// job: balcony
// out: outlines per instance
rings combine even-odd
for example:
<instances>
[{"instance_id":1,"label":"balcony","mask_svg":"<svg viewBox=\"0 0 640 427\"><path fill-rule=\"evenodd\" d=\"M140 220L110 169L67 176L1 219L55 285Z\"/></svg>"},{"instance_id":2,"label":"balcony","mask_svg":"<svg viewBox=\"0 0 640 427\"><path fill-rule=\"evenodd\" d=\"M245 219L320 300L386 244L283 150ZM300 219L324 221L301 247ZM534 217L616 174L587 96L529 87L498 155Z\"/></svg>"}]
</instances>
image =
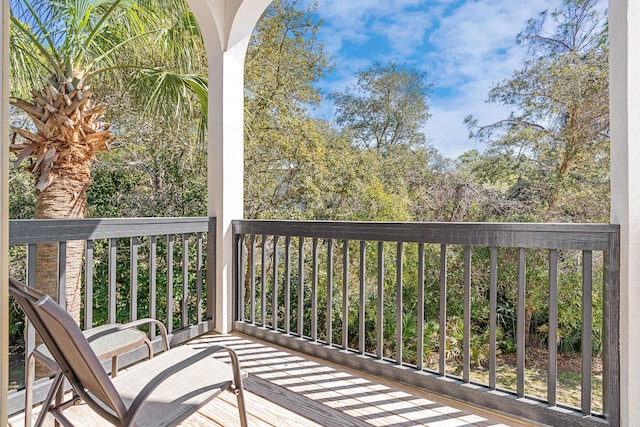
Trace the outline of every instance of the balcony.
<instances>
[{"instance_id":1,"label":"balcony","mask_svg":"<svg viewBox=\"0 0 640 427\"><path fill-rule=\"evenodd\" d=\"M12 221L10 232L13 274L33 286L37 243L57 242L59 265L65 265L67 241L84 240L83 328L90 328L105 323L153 316L164 322L172 335L172 345L226 341L240 350L243 367L251 374L247 384L256 408L253 416L270 425L260 414L274 413L284 417L312 419L323 425L408 425L451 421L447 425L506 423L512 425L519 419L555 425L619 425L618 284L618 226L602 225L538 224L422 224L266 221L234 221L233 336L209 335L215 329L215 280L209 260L215 259L215 222L209 218L131 219L47 221ZM570 379L558 364L558 342L562 338L564 311L578 307L581 316L579 372ZM8 411L14 421L25 415L24 409L44 400L48 378L36 381L32 398L19 386L9 394ZM532 293L541 294L544 325L530 326ZM197 416L224 418L232 410L220 410L216 399ZM531 366L527 350L533 346L545 357L544 369ZM145 356L142 349L120 358L122 367ZM505 333L510 333L511 359L501 347ZM531 341L531 331L544 331L545 343ZM568 302L566 291L570 280L576 283ZM28 329L26 351L34 349ZM514 418L506 420L496 414L508 414Z\"/></svg>"}]
</instances>

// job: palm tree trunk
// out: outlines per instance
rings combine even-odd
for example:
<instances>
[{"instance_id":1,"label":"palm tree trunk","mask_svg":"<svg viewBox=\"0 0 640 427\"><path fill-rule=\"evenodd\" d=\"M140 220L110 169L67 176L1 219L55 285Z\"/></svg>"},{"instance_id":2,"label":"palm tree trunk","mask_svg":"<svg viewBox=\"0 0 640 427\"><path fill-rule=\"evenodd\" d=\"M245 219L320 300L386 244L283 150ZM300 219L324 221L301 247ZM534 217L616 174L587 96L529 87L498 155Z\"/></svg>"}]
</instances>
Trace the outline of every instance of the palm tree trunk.
<instances>
[{"instance_id":1,"label":"palm tree trunk","mask_svg":"<svg viewBox=\"0 0 640 427\"><path fill-rule=\"evenodd\" d=\"M62 219L85 218L87 209L86 192L90 182L87 182L87 175L81 174L83 179L78 179L74 176L60 176L56 179L45 189L36 193L35 219ZM81 285L82 259L84 246L82 241L67 242L66 253L66 309L79 325L80 320L81 298ZM36 250L36 283L38 288L57 300L58 256L58 244L40 244Z\"/></svg>"},{"instance_id":2,"label":"palm tree trunk","mask_svg":"<svg viewBox=\"0 0 640 427\"><path fill-rule=\"evenodd\" d=\"M72 179L59 177L50 184L44 191L37 191L35 215L36 219L59 219L82 218L86 217L86 190L89 183ZM66 289L65 294L66 310L79 325L82 305L82 272L84 245L84 241L69 241L66 245ZM36 287L43 292L51 296L57 303L58 297L58 243L44 243L36 245ZM36 367L36 377L39 378L49 375L49 371L45 366L38 363ZM36 343L41 344L40 337L36 337Z\"/></svg>"}]
</instances>

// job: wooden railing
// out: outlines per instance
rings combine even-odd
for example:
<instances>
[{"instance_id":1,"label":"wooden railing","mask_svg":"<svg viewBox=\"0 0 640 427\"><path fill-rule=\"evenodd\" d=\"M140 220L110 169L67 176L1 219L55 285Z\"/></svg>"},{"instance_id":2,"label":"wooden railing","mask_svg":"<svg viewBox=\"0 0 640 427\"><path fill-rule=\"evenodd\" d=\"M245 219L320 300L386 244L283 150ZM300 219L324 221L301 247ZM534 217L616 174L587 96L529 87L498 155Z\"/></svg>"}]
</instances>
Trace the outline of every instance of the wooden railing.
<instances>
[{"instance_id":1,"label":"wooden railing","mask_svg":"<svg viewBox=\"0 0 640 427\"><path fill-rule=\"evenodd\" d=\"M160 319L170 332L172 345L178 344L213 329L213 300L206 295L213 295L215 273L206 269L206 259L213 256L215 233L215 220L211 218L188 218L83 219L79 220L10 220L11 275L36 288L36 247L43 243L57 243L58 301L64 301L66 283L67 247L74 241L84 241L84 253L82 257L83 300L81 325L86 329L108 323L133 321L142 316ZM16 413L24 410L24 390L19 388L8 395L8 414ZM33 402L43 401L48 385L46 379L35 384ZM145 356L145 350L141 350L120 358L122 366ZM34 348L33 331L28 327L25 336L26 354L30 353ZM154 338L155 329L149 332ZM155 344L160 347L157 339Z\"/></svg>"},{"instance_id":2,"label":"wooden railing","mask_svg":"<svg viewBox=\"0 0 640 427\"><path fill-rule=\"evenodd\" d=\"M587 224L437 223L426 224L266 221L235 221L235 330L288 347L440 393L536 421L556 425L618 425L619 421L619 226ZM573 343L580 355L578 370L569 381L558 369L559 343L568 343L566 319L569 315L578 324ZM544 369L529 366L527 349L539 349L546 359ZM580 390L578 398L569 399L563 393ZM545 373L543 380L530 378L532 372ZM533 317L544 321L537 328L531 324ZM595 361L602 359L602 372L597 369Z\"/></svg>"}]
</instances>

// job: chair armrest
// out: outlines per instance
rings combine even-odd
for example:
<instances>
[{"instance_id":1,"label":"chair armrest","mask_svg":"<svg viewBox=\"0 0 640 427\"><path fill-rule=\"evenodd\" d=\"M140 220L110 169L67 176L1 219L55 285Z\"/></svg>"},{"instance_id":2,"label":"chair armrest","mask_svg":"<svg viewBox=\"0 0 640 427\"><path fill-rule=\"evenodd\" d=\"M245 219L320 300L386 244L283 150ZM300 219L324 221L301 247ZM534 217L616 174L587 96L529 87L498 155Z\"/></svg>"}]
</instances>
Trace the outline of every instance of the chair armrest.
<instances>
[{"instance_id":1,"label":"chair armrest","mask_svg":"<svg viewBox=\"0 0 640 427\"><path fill-rule=\"evenodd\" d=\"M146 400L148 399L155 389L168 379L190 365L174 365L163 370L161 374L157 376L144 387L136 397L128 408L127 413L123 420L123 425L133 425L133 421ZM224 350L228 351L231 357L231 366L233 374L233 381L235 388L234 393L242 392L242 373L239 366L239 362L236 354L231 348L221 345L217 345L205 349L196 354L197 360L201 360L219 351Z\"/></svg>"},{"instance_id":2,"label":"chair armrest","mask_svg":"<svg viewBox=\"0 0 640 427\"><path fill-rule=\"evenodd\" d=\"M170 347L168 339L168 333L165 325L161 322L155 319L148 318L144 318L121 325L119 328L120 329L136 328L143 325L148 324L157 326L160 332L162 338L163 350L168 351Z\"/></svg>"}]
</instances>

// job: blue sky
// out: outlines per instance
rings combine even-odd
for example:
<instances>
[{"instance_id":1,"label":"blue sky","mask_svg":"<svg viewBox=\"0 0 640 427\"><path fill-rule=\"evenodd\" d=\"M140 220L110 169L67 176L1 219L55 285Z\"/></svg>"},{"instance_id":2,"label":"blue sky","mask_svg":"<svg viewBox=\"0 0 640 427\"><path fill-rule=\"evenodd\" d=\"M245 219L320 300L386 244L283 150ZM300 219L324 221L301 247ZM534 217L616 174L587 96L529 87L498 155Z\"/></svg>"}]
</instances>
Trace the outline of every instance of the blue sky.
<instances>
[{"instance_id":1,"label":"blue sky","mask_svg":"<svg viewBox=\"0 0 640 427\"><path fill-rule=\"evenodd\" d=\"M515 44L516 35L526 27L527 21L546 9L552 10L562 5L561 0L318 0L318 13L325 21L318 36L333 56L336 68L320 86L325 93L342 90L355 80L355 73L368 67L376 61L407 63L426 71L434 87L430 104L432 116L426 125L425 133L432 144L445 156L455 158L469 149L484 150L483 144L468 138L468 130L462 120L471 113L484 125L508 116L510 109L499 105L486 103L487 94L492 86L509 77L514 70L521 68L527 50ZM332 106L326 101L318 113L324 117L332 117ZM606 8L608 0L600 0L602 10ZM302 4L312 4L314 0L302 0Z\"/></svg>"}]
</instances>

